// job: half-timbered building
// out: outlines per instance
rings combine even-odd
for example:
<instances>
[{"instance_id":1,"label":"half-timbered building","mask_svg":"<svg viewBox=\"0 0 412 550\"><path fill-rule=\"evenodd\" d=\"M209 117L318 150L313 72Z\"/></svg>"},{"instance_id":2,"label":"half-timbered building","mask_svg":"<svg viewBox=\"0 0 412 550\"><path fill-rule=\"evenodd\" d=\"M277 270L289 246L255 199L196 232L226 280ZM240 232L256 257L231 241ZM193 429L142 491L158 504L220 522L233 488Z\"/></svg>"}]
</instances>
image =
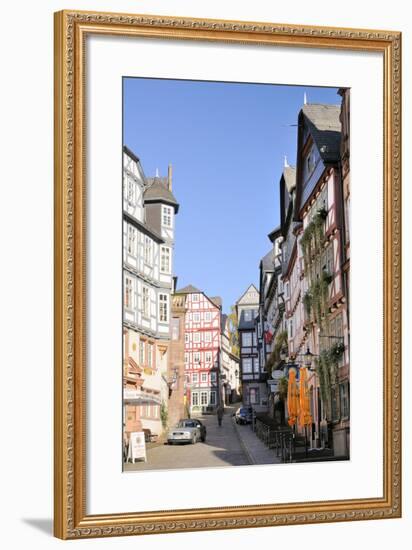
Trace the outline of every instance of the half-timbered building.
<instances>
[{"instance_id":1,"label":"half-timbered building","mask_svg":"<svg viewBox=\"0 0 412 550\"><path fill-rule=\"evenodd\" d=\"M239 357L233 353L230 335L228 315L222 313L221 320L221 370L220 368L222 382L221 387L221 393L224 405L238 401L240 395L239 372L240 374Z\"/></svg>"},{"instance_id":2,"label":"half-timbered building","mask_svg":"<svg viewBox=\"0 0 412 550\"><path fill-rule=\"evenodd\" d=\"M176 296L185 296L185 350L186 404L189 413L194 416L204 413L213 413L221 403L221 380L220 376L221 354L221 316L222 302L220 297L209 297L201 290L189 284L176 292Z\"/></svg>"},{"instance_id":3,"label":"half-timbered building","mask_svg":"<svg viewBox=\"0 0 412 550\"><path fill-rule=\"evenodd\" d=\"M345 248L346 239L343 188L341 165L341 107L337 105L316 105L306 104L301 110L298 121L297 170L296 179L296 201L294 207L294 222L300 225L297 234L297 277L303 278L300 285L301 300L304 307L304 334L300 344L294 341L294 348L290 349L291 355L309 348L318 358L320 365L312 374L309 380L313 422L312 433L313 445L323 444L326 436L328 446L333 446L335 456L345 456L349 455L348 434L349 405L348 393L349 353L349 332L347 300L348 290L344 269L347 256ZM321 433L321 422L327 423L329 436ZM326 367L328 375L324 376Z\"/></svg>"},{"instance_id":4,"label":"half-timbered building","mask_svg":"<svg viewBox=\"0 0 412 550\"><path fill-rule=\"evenodd\" d=\"M166 381L170 335L170 316L173 264L174 228L174 217L178 210L178 204L172 193L171 168L167 178L146 178L139 159L131 150L124 146L123 155L123 287L124 299L123 303L124 363L124 427L126 434L135 431L146 430L153 434L159 435L162 431L160 411L163 402L167 402L168 392Z\"/></svg>"},{"instance_id":5,"label":"half-timbered building","mask_svg":"<svg viewBox=\"0 0 412 550\"><path fill-rule=\"evenodd\" d=\"M267 377L266 366L261 367L259 360L258 343L259 297L259 292L252 283L236 303L236 310L238 321L239 344L240 354L240 366L242 389L242 399L244 405L253 407L256 412L266 411L268 404L267 386L266 381Z\"/></svg>"}]
</instances>

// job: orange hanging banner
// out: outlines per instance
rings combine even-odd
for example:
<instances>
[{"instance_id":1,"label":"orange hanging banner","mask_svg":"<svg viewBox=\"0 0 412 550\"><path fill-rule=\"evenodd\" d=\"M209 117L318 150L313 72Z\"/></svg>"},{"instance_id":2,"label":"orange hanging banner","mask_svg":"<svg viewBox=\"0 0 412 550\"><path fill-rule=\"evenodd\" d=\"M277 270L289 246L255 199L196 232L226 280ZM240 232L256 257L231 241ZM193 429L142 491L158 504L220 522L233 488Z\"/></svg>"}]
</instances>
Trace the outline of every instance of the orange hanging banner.
<instances>
[{"instance_id":1,"label":"orange hanging banner","mask_svg":"<svg viewBox=\"0 0 412 550\"><path fill-rule=\"evenodd\" d=\"M307 426L312 424L312 418L310 410L310 401L308 388L307 377L307 368L300 368L300 377L299 400L299 416L298 420L301 427Z\"/></svg>"},{"instance_id":2,"label":"orange hanging banner","mask_svg":"<svg viewBox=\"0 0 412 550\"><path fill-rule=\"evenodd\" d=\"M299 412L299 398L298 389L296 381L296 374L295 369L291 368L289 371L288 390L287 400L288 410L288 424L291 426L295 425L296 423Z\"/></svg>"}]
</instances>

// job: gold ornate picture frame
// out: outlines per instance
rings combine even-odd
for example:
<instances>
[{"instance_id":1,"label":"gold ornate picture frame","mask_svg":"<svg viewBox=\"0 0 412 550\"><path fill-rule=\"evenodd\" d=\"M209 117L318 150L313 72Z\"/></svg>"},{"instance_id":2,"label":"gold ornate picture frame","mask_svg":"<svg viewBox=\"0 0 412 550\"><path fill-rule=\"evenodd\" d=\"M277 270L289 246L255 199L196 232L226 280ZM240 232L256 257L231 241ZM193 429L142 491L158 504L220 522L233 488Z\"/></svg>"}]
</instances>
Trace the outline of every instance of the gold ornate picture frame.
<instances>
[{"instance_id":1,"label":"gold ornate picture frame","mask_svg":"<svg viewBox=\"0 0 412 550\"><path fill-rule=\"evenodd\" d=\"M282 525L393 518L401 516L401 36L399 32L334 28L234 21L192 19L188 18L87 12L62 11L55 14L55 333L54 427L55 433L54 460L54 532L57 537L66 539ZM384 254L382 299L383 303L383 497L377 498L300 502L212 508L202 508L118 514L90 515L86 514L86 360L87 350L86 327L86 215L85 142L87 118L85 95L85 81L87 70L85 59L85 40L88 35L117 35L135 37L309 48L330 48L344 51L377 52L383 54L383 127L384 133L383 246Z\"/></svg>"}]
</instances>

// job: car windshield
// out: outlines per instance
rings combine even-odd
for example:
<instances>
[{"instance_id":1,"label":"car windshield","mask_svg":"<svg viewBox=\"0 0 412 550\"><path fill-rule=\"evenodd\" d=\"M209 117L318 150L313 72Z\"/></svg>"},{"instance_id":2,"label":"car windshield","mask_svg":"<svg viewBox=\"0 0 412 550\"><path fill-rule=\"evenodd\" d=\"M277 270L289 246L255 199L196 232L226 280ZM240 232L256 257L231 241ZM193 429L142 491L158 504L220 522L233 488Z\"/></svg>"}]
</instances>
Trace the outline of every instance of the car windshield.
<instances>
[{"instance_id":1,"label":"car windshield","mask_svg":"<svg viewBox=\"0 0 412 550\"><path fill-rule=\"evenodd\" d=\"M250 413L250 410L246 408L241 408L239 412L241 413L239 414L245 414Z\"/></svg>"},{"instance_id":2,"label":"car windshield","mask_svg":"<svg viewBox=\"0 0 412 550\"><path fill-rule=\"evenodd\" d=\"M195 427L197 426L197 422L188 420L190 421L180 421L179 423L179 427Z\"/></svg>"}]
</instances>

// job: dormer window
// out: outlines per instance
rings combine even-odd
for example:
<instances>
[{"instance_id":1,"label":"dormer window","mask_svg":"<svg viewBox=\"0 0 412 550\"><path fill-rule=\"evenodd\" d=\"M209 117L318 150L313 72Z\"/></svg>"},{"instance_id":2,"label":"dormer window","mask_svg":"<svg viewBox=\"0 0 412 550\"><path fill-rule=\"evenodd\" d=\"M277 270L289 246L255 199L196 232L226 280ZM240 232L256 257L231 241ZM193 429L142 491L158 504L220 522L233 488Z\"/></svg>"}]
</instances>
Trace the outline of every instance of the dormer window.
<instances>
[{"instance_id":1,"label":"dormer window","mask_svg":"<svg viewBox=\"0 0 412 550\"><path fill-rule=\"evenodd\" d=\"M167 206L163 206L162 209L162 225L166 227L171 227L172 225L172 208Z\"/></svg>"},{"instance_id":2,"label":"dormer window","mask_svg":"<svg viewBox=\"0 0 412 550\"><path fill-rule=\"evenodd\" d=\"M315 167L316 163L315 148L313 144L306 158L306 167L307 177L309 177L312 173Z\"/></svg>"}]
</instances>

